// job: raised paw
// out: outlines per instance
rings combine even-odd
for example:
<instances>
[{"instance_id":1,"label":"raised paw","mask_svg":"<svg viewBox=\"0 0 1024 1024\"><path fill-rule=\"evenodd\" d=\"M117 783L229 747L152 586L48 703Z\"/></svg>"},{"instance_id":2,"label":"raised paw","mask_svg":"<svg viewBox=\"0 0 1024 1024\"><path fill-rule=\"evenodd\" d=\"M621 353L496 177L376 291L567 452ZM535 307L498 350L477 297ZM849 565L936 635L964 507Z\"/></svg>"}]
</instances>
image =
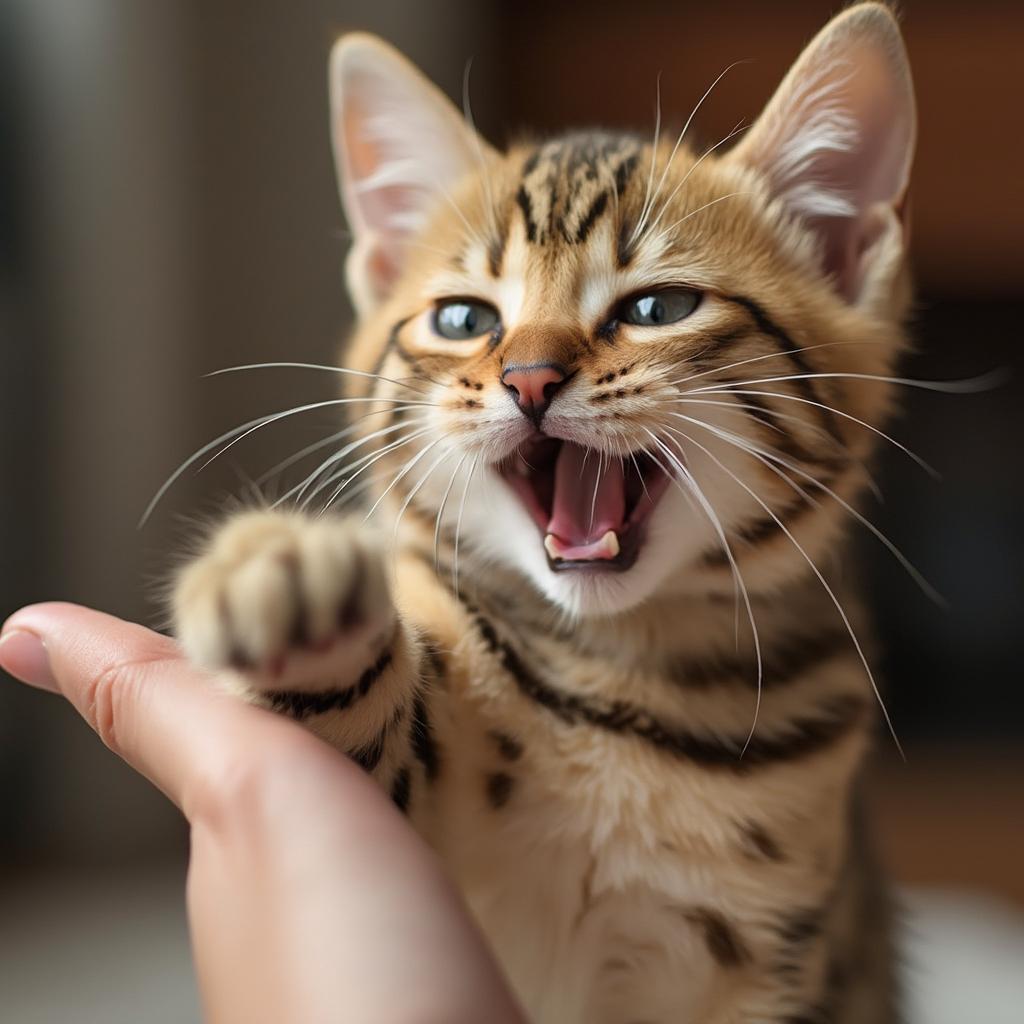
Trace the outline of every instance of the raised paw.
<instances>
[{"instance_id":1,"label":"raised paw","mask_svg":"<svg viewBox=\"0 0 1024 1024\"><path fill-rule=\"evenodd\" d=\"M244 673L247 683L257 689L314 688L323 684L340 682L373 661L395 624L382 556L372 540L356 523L330 518L313 519L292 513L253 512L234 517L214 535L204 553L184 569L176 584L173 606L177 635L189 659L209 669L231 668Z\"/></svg>"}]
</instances>

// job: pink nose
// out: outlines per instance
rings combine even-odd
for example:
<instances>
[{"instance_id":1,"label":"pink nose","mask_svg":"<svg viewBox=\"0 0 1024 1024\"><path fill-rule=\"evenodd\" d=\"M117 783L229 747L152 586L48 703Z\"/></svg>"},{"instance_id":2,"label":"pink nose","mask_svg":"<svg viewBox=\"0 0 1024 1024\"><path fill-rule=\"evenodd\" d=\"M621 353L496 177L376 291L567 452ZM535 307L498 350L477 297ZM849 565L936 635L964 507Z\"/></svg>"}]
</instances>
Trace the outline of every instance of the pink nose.
<instances>
[{"instance_id":1,"label":"pink nose","mask_svg":"<svg viewBox=\"0 0 1024 1024\"><path fill-rule=\"evenodd\" d=\"M566 373L561 367L551 364L534 364L523 366L510 366L502 373L501 380L504 385L515 397L520 410L539 427L540 423L554 396L567 377Z\"/></svg>"}]
</instances>

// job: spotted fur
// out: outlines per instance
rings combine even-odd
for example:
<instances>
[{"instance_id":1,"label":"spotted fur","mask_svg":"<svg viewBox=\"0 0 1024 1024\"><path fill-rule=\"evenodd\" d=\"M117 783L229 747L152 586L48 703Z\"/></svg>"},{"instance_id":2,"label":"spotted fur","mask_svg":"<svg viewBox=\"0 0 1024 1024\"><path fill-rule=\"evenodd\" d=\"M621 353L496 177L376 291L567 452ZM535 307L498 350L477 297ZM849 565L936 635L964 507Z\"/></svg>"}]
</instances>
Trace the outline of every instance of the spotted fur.
<instances>
[{"instance_id":1,"label":"spotted fur","mask_svg":"<svg viewBox=\"0 0 1024 1024\"><path fill-rule=\"evenodd\" d=\"M857 781L877 718L877 699L853 636L865 643L862 616L841 565L842 546L887 409L906 301L899 146L912 150L912 103L898 31L884 6L863 3L836 19L811 46L749 137L729 152L594 131L490 150L398 54L366 36L343 39L333 57L335 137L345 201L357 238L347 271L361 319L347 352L347 396L362 403L348 466L327 460L303 492L327 507L366 478L384 542L354 520L281 511L249 513L227 524L179 581L175 610L185 650L247 698L305 723L370 771L448 863L530 1017L541 1024L891 1024L895 1019L886 899L860 825ZM557 571L501 469L538 428L589 448L597 459L648 457L675 479L655 508L633 564L620 573ZM894 125L908 102L910 129L850 140L857 124L843 104L849 70L871 65L891 94ZM620 316L624 297L679 284L702 293L691 316L646 332ZM495 328L463 342L441 338L432 326L436 303L450 297L484 300L501 313ZM522 416L505 375L521 366L558 367L559 384L541 419ZM875 141L887 158L893 193L839 192L837 165L869 158ZM381 94L390 118L358 115ZM419 111L403 128L400 100Z\"/></svg>"}]
</instances>

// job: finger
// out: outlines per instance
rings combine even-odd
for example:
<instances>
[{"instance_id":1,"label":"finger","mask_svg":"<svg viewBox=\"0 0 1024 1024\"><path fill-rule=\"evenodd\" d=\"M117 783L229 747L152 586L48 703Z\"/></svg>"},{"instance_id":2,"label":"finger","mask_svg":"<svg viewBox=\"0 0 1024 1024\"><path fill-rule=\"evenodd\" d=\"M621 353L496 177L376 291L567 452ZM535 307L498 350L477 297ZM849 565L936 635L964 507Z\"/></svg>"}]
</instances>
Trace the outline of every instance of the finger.
<instances>
[{"instance_id":1,"label":"finger","mask_svg":"<svg viewBox=\"0 0 1024 1024\"><path fill-rule=\"evenodd\" d=\"M172 640L129 622L79 606L55 603L30 606L10 616L0 635L0 666L24 682L64 694L106 744L156 785L191 818L193 799L216 788L216 779L240 763L252 763L254 752L320 743L292 724L217 691L208 676L186 663Z\"/></svg>"}]
</instances>

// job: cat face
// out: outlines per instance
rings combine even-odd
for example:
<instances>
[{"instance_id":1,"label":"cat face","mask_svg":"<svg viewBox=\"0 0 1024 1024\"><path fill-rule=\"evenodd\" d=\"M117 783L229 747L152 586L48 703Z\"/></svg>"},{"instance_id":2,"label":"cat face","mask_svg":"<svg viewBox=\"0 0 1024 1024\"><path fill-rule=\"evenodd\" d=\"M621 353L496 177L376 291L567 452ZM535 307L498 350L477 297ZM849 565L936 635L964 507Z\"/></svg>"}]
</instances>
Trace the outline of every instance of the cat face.
<instances>
[{"instance_id":1,"label":"cat face","mask_svg":"<svg viewBox=\"0 0 1024 1024\"><path fill-rule=\"evenodd\" d=\"M755 126L734 148L689 149L686 137L653 141L594 131L496 152L395 52L365 35L342 39L332 57L334 135L345 206L355 237L347 274L361 320L347 363L375 376L367 392L382 399L365 433L381 446L379 495L479 556L517 570L558 606L575 614L613 614L668 589L701 592L763 591L817 563L829 549L865 477L863 465L887 401L885 377L899 348L904 237L901 215L914 139L913 98L898 30L884 7L866 3L839 17L809 46Z\"/></svg>"}]
</instances>

